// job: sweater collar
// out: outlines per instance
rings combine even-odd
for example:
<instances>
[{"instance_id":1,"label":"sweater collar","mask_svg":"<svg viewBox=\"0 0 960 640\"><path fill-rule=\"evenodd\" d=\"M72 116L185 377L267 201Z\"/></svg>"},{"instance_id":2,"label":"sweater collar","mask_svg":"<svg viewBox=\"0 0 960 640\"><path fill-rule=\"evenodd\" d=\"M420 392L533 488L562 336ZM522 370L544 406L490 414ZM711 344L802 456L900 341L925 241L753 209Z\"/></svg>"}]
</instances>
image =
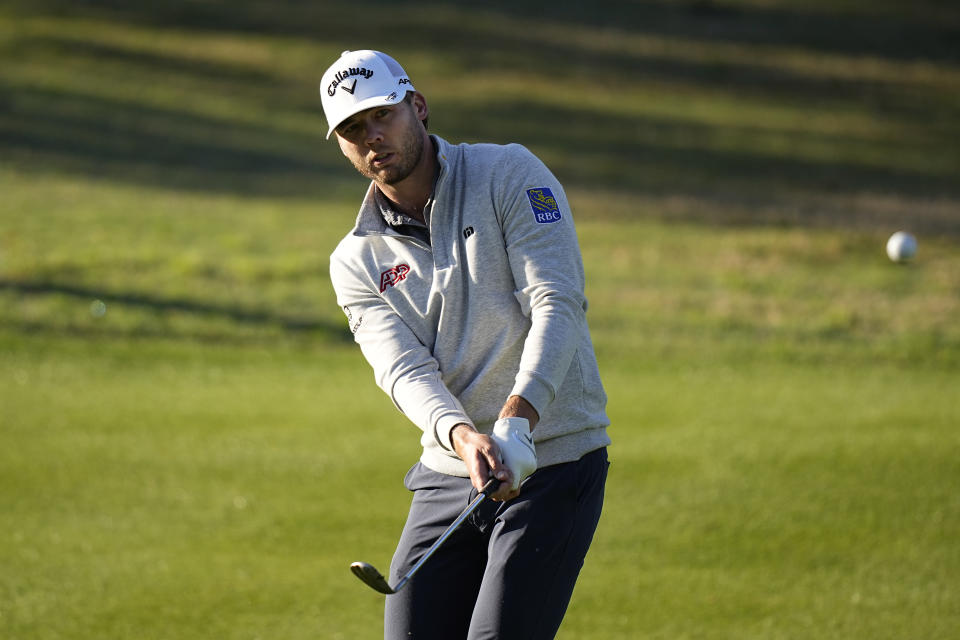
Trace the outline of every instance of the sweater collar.
<instances>
[{"instance_id":1,"label":"sweater collar","mask_svg":"<svg viewBox=\"0 0 960 640\"><path fill-rule=\"evenodd\" d=\"M377 234L381 235L393 232L386 219L383 211L378 200L376 183L371 181L360 208L352 235L364 236ZM456 148L438 136L430 135L437 147L437 158L440 168L430 200L434 202L448 173L452 153Z\"/></svg>"}]
</instances>

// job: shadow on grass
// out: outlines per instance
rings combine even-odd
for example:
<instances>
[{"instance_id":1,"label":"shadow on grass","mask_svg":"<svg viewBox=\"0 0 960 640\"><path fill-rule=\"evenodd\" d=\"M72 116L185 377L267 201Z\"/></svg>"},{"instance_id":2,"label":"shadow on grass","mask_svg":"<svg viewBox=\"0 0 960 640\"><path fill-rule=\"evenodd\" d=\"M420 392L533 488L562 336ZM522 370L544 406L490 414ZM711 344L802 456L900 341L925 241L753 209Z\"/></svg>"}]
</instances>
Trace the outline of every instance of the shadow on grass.
<instances>
[{"instance_id":1,"label":"shadow on grass","mask_svg":"<svg viewBox=\"0 0 960 640\"><path fill-rule=\"evenodd\" d=\"M90 17L110 22L221 33L253 33L307 38L337 48L357 45L358 38L439 59L455 73L529 73L540 77L549 69L563 69L562 82L573 78L582 85L556 87L563 92L590 91L588 80L610 94L626 82L696 88L693 99L718 94L826 111L871 113L921 135L897 140L747 127L725 127L568 107L576 101L534 96L528 101L473 103L451 99L435 102L435 129L450 140L518 141L549 157L548 162L566 185L631 193L740 196L746 201L795 197L797 192L897 194L915 198L960 198L952 167L960 171L960 154L945 141L960 135L960 105L953 94L898 78L841 81L748 63L696 62L539 38L501 27L516 18L575 26L584 24L630 34L777 47L906 61L923 60L953 68L960 57L956 13L931 0L898 12L872 16L865 8L830 14L773 7L734 9L706 1L663 3L610 0L598 3L558 2L542 15L542 2L494 0L480 7L456 3L430 10L416 3L374 2L363 5L364 33L357 34L358 6L344 2L173 2L134 4L116 1L80 3L43 1L14 4L24 13ZM27 34L13 38L2 53L11 61L82 59L92 68L110 69L145 83L159 83L184 96L183 106L158 107L136 99L10 80L0 81L0 141L5 161L21 169L70 173L161 187L246 194L359 197L358 179L331 142L323 140L324 125L313 77L301 83L237 61L198 60L73 37ZM214 116L190 103L192 91L234 97L261 116ZM922 4L944 17L937 22L916 8ZM936 159L910 165L902 157Z\"/></svg>"},{"instance_id":2,"label":"shadow on grass","mask_svg":"<svg viewBox=\"0 0 960 640\"><path fill-rule=\"evenodd\" d=\"M918 196L937 194L960 198L960 185L952 173L939 166L935 171L899 162L898 153L908 152L925 159L943 148L933 141L892 141L842 133L831 134L771 129L761 126L748 127L718 126L659 118L616 116L530 102L501 104L457 107L441 104L435 116L437 126L449 131L451 139L485 138L473 132L486 131L500 141L523 140L525 144L552 155L551 166L565 184L611 188L629 188L649 193L695 192L702 189L756 195L783 190L819 190L836 193L858 193L868 190ZM949 161L954 153L942 153Z\"/></svg>"},{"instance_id":3,"label":"shadow on grass","mask_svg":"<svg viewBox=\"0 0 960 640\"><path fill-rule=\"evenodd\" d=\"M4 86L0 82L0 92L15 96L0 106L0 141L6 161L43 171L75 173L95 177L108 177L157 186L214 191L280 194L292 189L321 192L352 173L317 154L313 145L305 144L301 136L272 129L267 125L247 124L201 116L175 109L165 109L57 90Z\"/></svg>"},{"instance_id":4,"label":"shadow on grass","mask_svg":"<svg viewBox=\"0 0 960 640\"><path fill-rule=\"evenodd\" d=\"M556 0L546 5L540 0L487 0L479 8L475 3L453 2L442 5L429 5L411 0L367 0L361 4L336 0L320 2L243 0L198 2L190 0L172 0L160 3L131 3L124 0L102 0L80 3L63 0L13 1L24 10L105 18L156 26L193 27L205 30L355 39L360 28L367 39L380 40L391 31L402 33L403 40L421 43L443 56L458 55L474 59L476 55L500 49L501 41L478 40L470 28L477 11L498 17L501 25L517 18L595 27L603 27L716 42L732 42L807 49L862 56L871 55L903 59L960 61L960 6L941 0L915 0L903 3L844 2L841 7L799 8L795 2L778 7L776 0L745 7L709 0L694 0L665 2L633 0ZM539 55L542 63L550 63L553 51L551 47ZM438 29L438 16L449 18L449 23ZM562 42L556 48L569 51Z\"/></svg>"},{"instance_id":5,"label":"shadow on grass","mask_svg":"<svg viewBox=\"0 0 960 640\"><path fill-rule=\"evenodd\" d=\"M523 141L527 146L552 156L551 166L566 185L667 193L710 190L733 191L746 195L776 192L781 189L818 189L828 193L854 193L869 190L917 196L960 196L960 186L950 175L888 165L905 149L918 156L939 151L936 142L893 143L842 135L821 135L756 128L720 127L662 119L619 116L534 102L481 105L436 103L434 127L451 140ZM358 181L352 169L335 153L319 154L315 145L292 133L277 132L266 124L242 124L183 112L58 91L19 88L13 108L0 109L0 141L8 161L52 171L128 180L155 186L255 194L313 193L320 196ZM871 163L829 156L832 149L839 154L856 147L875 158ZM811 161L789 151L807 146L826 148L826 157ZM738 139L738 150L709 145L721 137ZM768 153L750 149L774 145L786 150Z\"/></svg>"},{"instance_id":6,"label":"shadow on grass","mask_svg":"<svg viewBox=\"0 0 960 640\"><path fill-rule=\"evenodd\" d=\"M23 296L64 295L89 301L93 300L149 309L156 312L178 311L204 316L219 317L243 324L276 326L288 332L299 333L314 333L331 340L348 343L352 338L344 323L332 323L326 320L298 317L197 301L188 299L164 298L147 294L111 292L55 282L35 282L0 280L0 291L9 291Z\"/></svg>"}]
</instances>

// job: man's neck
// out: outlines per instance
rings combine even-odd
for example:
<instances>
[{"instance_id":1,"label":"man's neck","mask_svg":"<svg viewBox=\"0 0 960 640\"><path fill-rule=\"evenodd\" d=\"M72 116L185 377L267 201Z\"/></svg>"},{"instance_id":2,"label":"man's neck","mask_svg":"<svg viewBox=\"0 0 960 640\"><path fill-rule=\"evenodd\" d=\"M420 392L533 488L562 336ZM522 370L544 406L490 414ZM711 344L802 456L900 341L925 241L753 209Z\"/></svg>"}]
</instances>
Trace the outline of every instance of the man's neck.
<instances>
[{"instance_id":1,"label":"man's neck","mask_svg":"<svg viewBox=\"0 0 960 640\"><path fill-rule=\"evenodd\" d=\"M425 223L424 209L430 197L439 168L436 146L432 138L428 137L429 143L424 145L423 159L410 175L401 182L392 185L378 184L379 189L391 202L396 210Z\"/></svg>"}]
</instances>

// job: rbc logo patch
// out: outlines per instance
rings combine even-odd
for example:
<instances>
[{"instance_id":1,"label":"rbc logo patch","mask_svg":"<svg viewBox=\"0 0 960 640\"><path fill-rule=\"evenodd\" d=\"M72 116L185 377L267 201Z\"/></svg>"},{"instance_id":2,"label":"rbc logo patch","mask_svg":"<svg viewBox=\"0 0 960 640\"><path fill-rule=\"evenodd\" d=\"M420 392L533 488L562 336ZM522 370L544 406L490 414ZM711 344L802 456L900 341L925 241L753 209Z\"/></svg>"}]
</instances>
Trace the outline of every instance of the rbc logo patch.
<instances>
[{"instance_id":1,"label":"rbc logo patch","mask_svg":"<svg viewBox=\"0 0 960 640\"><path fill-rule=\"evenodd\" d=\"M544 224L553 223L561 220L562 216L557 202L549 188L534 188L526 191L536 222L540 224Z\"/></svg>"}]
</instances>

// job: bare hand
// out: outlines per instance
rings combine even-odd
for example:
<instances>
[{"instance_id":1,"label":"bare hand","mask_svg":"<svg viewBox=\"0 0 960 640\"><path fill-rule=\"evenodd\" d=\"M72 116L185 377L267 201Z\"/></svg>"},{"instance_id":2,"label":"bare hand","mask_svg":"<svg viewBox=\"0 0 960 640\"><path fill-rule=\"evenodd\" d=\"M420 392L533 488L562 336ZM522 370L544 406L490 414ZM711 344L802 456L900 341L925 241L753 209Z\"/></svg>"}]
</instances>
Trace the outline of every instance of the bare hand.
<instances>
[{"instance_id":1,"label":"bare hand","mask_svg":"<svg viewBox=\"0 0 960 640\"><path fill-rule=\"evenodd\" d=\"M519 495L519 490L514 491L510 489L512 477L508 468L501 462L499 448L490 436L477 432L468 425L462 424L455 427L451 433L451 439L455 450L466 465L473 485L480 492L490 477L495 477L502 483L490 497L496 501L507 501Z\"/></svg>"}]
</instances>

